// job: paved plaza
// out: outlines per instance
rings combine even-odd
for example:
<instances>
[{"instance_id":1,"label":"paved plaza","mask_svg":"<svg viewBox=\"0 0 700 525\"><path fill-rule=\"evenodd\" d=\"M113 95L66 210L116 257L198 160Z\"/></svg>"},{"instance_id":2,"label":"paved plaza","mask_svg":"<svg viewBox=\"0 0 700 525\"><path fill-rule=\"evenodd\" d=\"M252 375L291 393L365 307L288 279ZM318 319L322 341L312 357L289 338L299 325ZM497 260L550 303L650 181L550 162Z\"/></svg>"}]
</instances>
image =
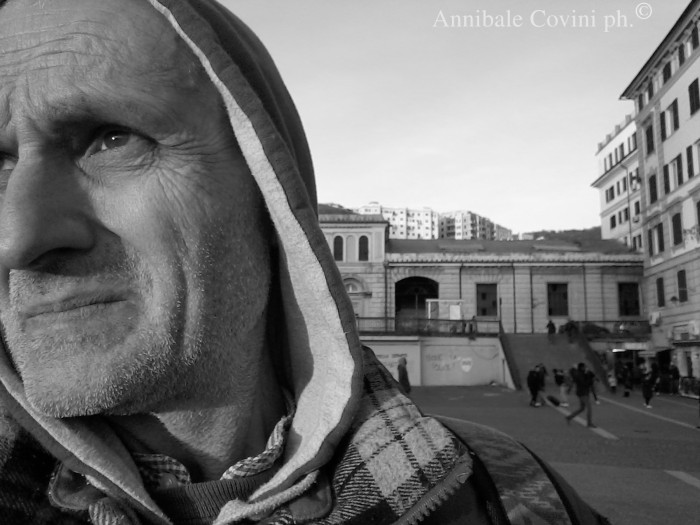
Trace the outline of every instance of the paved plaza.
<instances>
[{"instance_id":1,"label":"paved plaza","mask_svg":"<svg viewBox=\"0 0 700 525\"><path fill-rule=\"evenodd\" d=\"M461 418L495 427L518 439L558 469L588 502L617 525L697 525L700 521L700 429L696 428L700 423L698 400L664 395L654 397L651 409L645 409L639 390L627 398L606 392L600 395L600 405L593 405L593 420L598 428L588 428L580 417L567 426L564 418L569 409L546 406L535 408L529 406L529 394L525 391L511 391L500 386L482 387L416 387L410 395L425 412ZM555 394L555 386L549 386L546 393ZM571 396L570 402L574 407L577 398Z\"/></svg>"}]
</instances>

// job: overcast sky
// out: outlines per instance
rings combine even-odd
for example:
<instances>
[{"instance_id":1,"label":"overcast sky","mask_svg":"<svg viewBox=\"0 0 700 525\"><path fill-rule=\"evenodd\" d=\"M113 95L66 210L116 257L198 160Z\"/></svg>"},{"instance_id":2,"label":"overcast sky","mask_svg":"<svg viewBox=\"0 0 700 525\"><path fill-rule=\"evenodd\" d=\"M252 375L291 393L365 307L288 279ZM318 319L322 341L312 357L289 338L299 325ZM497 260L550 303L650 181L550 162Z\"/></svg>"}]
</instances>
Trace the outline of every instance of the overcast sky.
<instances>
[{"instance_id":1,"label":"overcast sky","mask_svg":"<svg viewBox=\"0 0 700 525\"><path fill-rule=\"evenodd\" d=\"M633 103L618 99L689 3L685 0L648 1L590 0L222 0L258 34L274 58L302 116L314 158L320 202L331 202L354 208L375 200L386 206L429 207L436 211L471 210L517 232L547 229L585 228L600 225L598 193L590 184L600 175L595 157L597 145L633 108ZM461 28L452 24L453 15L465 20ZM508 27L486 27L491 21Z\"/></svg>"}]
</instances>

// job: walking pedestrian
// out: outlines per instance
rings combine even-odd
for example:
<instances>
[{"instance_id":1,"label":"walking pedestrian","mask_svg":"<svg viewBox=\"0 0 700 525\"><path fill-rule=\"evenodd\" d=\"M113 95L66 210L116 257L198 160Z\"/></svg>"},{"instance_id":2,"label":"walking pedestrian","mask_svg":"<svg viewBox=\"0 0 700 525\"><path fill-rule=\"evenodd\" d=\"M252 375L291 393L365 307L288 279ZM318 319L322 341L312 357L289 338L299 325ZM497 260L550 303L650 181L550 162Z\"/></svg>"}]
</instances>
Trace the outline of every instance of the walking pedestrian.
<instances>
[{"instance_id":1,"label":"walking pedestrian","mask_svg":"<svg viewBox=\"0 0 700 525\"><path fill-rule=\"evenodd\" d=\"M597 394L596 389L596 382L599 381L592 370L587 369L585 373L590 384L590 392L593 398L596 405L600 404Z\"/></svg>"},{"instance_id":2,"label":"walking pedestrian","mask_svg":"<svg viewBox=\"0 0 700 525\"><path fill-rule=\"evenodd\" d=\"M674 362L673 364L670 365L669 370L671 381L670 389L673 396L678 395L679 391L680 373L679 369Z\"/></svg>"},{"instance_id":3,"label":"walking pedestrian","mask_svg":"<svg viewBox=\"0 0 700 525\"><path fill-rule=\"evenodd\" d=\"M398 375L398 381L401 388L404 394L408 395L411 391L411 386L408 375L407 368L407 361L405 357L400 357L397 367Z\"/></svg>"},{"instance_id":4,"label":"walking pedestrian","mask_svg":"<svg viewBox=\"0 0 700 525\"><path fill-rule=\"evenodd\" d=\"M576 392L579 402L579 408L575 411L566 416L566 421L568 425L572 419L582 412L586 411L587 426L591 428L596 428L592 421L592 407L590 401L591 384L590 375L586 374L586 364L582 362L577 365L573 379L576 387Z\"/></svg>"},{"instance_id":5,"label":"walking pedestrian","mask_svg":"<svg viewBox=\"0 0 700 525\"><path fill-rule=\"evenodd\" d=\"M560 406L565 407L569 406L567 393L571 386L567 384L566 377L567 377L563 369L553 369L554 379L555 383L559 389L560 402Z\"/></svg>"},{"instance_id":6,"label":"walking pedestrian","mask_svg":"<svg viewBox=\"0 0 700 525\"><path fill-rule=\"evenodd\" d=\"M539 365L535 365L529 372L526 379L531 398L530 402L530 406L537 407L541 406L539 399L539 393L541 385L541 377L539 367Z\"/></svg>"},{"instance_id":7,"label":"walking pedestrian","mask_svg":"<svg viewBox=\"0 0 700 525\"><path fill-rule=\"evenodd\" d=\"M610 390L612 394L616 394L617 384L618 383L616 375L614 370L609 370L607 376L608 384L610 388Z\"/></svg>"},{"instance_id":8,"label":"walking pedestrian","mask_svg":"<svg viewBox=\"0 0 700 525\"><path fill-rule=\"evenodd\" d=\"M548 335L548 339L550 344L554 344L555 340L556 331L556 327L552 320L550 319L547 324L546 326Z\"/></svg>"},{"instance_id":9,"label":"walking pedestrian","mask_svg":"<svg viewBox=\"0 0 700 525\"><path fill-rule=\"evenodd\" d=\"M625 367L623 367L621 372L622 376L622 380L624 389L623 397L630 397L630 394L633 388L633 379L632 364L628 362Z\"/></svg>"},{"instance_id":10,"label":"walking pedestrian","mask_svg":"<svg viewBox=\"0 0 700 525\"><path fill-rule=\"evenodd\" d=\"M645 406L648 409L652 409L651 400L653 397L655 388L659 380L658 366L653 362L651 366L647 366L642 378L642 390Z\"/></svg>"}]
</instances>

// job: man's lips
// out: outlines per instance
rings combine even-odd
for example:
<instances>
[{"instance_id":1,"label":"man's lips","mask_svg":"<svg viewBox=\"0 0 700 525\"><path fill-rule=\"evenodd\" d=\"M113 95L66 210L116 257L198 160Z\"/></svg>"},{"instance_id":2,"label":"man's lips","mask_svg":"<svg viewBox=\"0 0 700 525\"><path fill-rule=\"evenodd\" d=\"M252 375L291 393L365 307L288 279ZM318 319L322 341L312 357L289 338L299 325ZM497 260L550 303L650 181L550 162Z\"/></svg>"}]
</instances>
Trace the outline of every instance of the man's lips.
<instances>
[{"instance_id":1,"label":"man's lips","mask_svg":"<svg viewBox=\"0 0 700 525\"><path fill-rule=\"evenodd\" d=\"M48 314L57 314L73 312L96 310L117 303L127 300L123 294L104 294L78 295L57 298L47 301L45 297L40 301L27 304L19 308L20 315L26 319L30 319L36 317Z\"/></svg>"}]
</instances>

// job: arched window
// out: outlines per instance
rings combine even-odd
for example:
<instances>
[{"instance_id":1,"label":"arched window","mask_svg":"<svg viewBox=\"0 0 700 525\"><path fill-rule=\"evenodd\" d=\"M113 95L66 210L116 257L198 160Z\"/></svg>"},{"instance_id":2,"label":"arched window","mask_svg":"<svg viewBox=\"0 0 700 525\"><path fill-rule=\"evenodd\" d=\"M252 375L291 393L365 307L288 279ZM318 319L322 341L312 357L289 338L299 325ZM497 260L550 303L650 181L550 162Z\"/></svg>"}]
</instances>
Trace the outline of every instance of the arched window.
<instances>
[{"instance_id":1,"label":"arched window","mask_svg":"<svg viewBox=\"0 0 700 525\"><path fill-rule=\"evenodd\" d=\"M347 262L352 262L357 261L357 253L356 240L353 235L349 235L344 238L345 243L345 247L344 260Z\"/></svg>"},{"instance_id":2,"label":"arched window","mask_svg":"<svg viewBox=\"0 0 700 525\"><path fill-rule=\"evenodd\" d=\"M333 253L335 261L343 261L343 254L344 242L342 236L335 236L333 244Z\"/></svg>"},{"instance_id":3,"label":"arched window","mask_svg":"<svg viewBox=\"0 0 700 525\"><path fill-rule=\"evenodd\" d=\"M369 244L367 236L361 236L359 240L359 244L358 261L369 261Z\"/></svg>"}]
</instances>

